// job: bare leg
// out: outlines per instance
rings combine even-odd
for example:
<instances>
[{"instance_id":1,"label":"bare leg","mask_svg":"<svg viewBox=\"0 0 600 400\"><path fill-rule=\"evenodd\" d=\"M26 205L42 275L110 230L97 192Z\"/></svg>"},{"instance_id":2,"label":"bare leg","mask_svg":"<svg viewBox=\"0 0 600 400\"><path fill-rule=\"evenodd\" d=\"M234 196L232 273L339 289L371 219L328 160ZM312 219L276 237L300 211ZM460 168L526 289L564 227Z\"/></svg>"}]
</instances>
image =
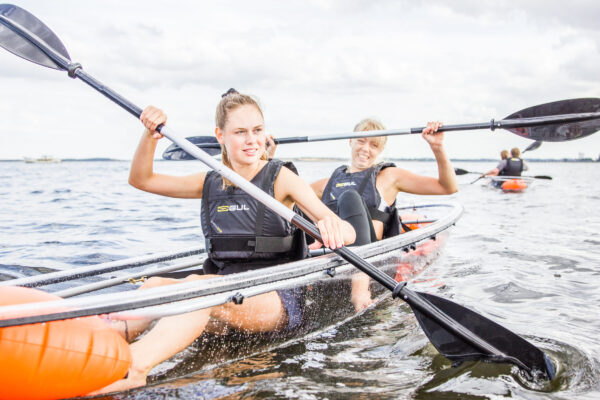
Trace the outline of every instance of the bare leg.
<instances>
[{"instance_id":1,"label":"bare leg","mask_svg":"<svg viewBox=\"0 0 600 400\"><path fill-rule=\"evenodd\" d=\"M214 318L236 329L248 332L267 332L283 328L287 322L286 314L276 291L246 299L240 306L230 303L189 313L162 318L151 330L138 341L130 345L132 361L127 378L123 379L90 394L99 394L125 390L145 385L147 376L153 367L166 360L187 347L198 337L203 333L210 318ZM189 276L186 280L207 279L211 276ZM173 282L163 281L167 285Z\"/></svg>"},{"instance_id":2,"label":"bare leg","mask_svg":"<svg viewBox=\"0 0 600 400\"><path fill-rule=\"evenodd\" d=\"M117 331L127 342L131 342L134 340L147 329L154 320L153 318L141 318L143 319L131 320L116 320L111 322L111 327ZM141 290L178 283L182 281L169 278L152 277L146 281L143 285L137 289ZM185 279L193 277L198 277L198 275L191 275Z\"/></svg>"}]
</instances>

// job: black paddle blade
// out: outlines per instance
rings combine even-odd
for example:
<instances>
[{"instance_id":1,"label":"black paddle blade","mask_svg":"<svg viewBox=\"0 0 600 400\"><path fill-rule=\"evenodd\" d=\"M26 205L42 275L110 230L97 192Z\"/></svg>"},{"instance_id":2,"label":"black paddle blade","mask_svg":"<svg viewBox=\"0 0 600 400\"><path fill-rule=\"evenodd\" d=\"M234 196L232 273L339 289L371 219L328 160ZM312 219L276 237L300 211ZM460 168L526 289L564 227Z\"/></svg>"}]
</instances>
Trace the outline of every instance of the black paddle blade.
<instances>
[{"instance_id":1,"label":"black paddle blade","mask_svg":"<svg viewBox=\"0 0 600 400\"><path fill-rule=\"evenodd\" d=\"M217 155L221 153L221 148L215 136L195 136L186 138L186 139L212 156ZM163 159L168 160L196 160L196 157L190 155L182 149L175 143L172 143L162 154Z\"/></svg>"},{"instance_id":2,"label":"black paddle blade","mask_svg":"<svg viewBox=\"0 0 600 400\"><path fill-rule=\"evenodd\" d=\"M454 168L455 174L459 176L463 175L468 174L471 172L460 168Z\"/></svg>"},{"instance_id":3,"label":"black paddle blade","mask_svg":"<svg viewBox=\"0 0 600 400\"><path fill-rule=\"evenodd\" d=\"M0 46L16 55L34 63L54 69L63 70L63 68L57 64L42 51L28 40L16 33L9 27L11 23L30 32L35 35L43 42L70 61L70 57L66 49L58 37L42 22L33 15L19 7L9 4L0 4Z\"/></svg>"},{"instance_id":4,"label":"black paddle blade","mask_svg":"<svg viewBox=\"0 0 600 400\"><path fill-rule=\"evenodd\" d=\"M600 119L589 120L576 122L565 122L553 124L518 128L508 128L508 130L520 136L537 141L566 141L585 137L594 133L600 129ZM554 115L595 112L600 111L600 99L596 98L582 98L578 99L563 100L530 107L512 114L504 119L514 119L538 117L544 117Z\"/></svg>"},{"instance_id":5,"label":"black paddle blade","mask_svg":"<svg viewBox=\"0 0 600 400\"><path fill-rule=\"evenodd\" d=\"M529 342L496 323L468 309L448 300L429 294L418 292L410 293L419 297L417 303L423 301L450 317L456 322L456 326L465 327L477 339L482 341L486 346L478 346L464 339L455 333L439 324L429 316L429 312L421 307L413 301L408 301L416 316L419 323L429 339L439 352L452 361L459 362L470 360L480 360L504 363L512 363L525 370L534 377L543 376L552 380L555 375L555 369L553 363L547 355ZM481 348L487 346L489 349Z\"/></svg>"},{"instance_id":6,"label":"black paddle blade","mask_svg":"<svg viewBox=\"0 0 600 400\"><path fill-rule=\"evenodd\" d=\"M541 141L535 141L535 142L528 146L523 152L524 153L528 151L532 151L537 149L541 146L543 142Z\"/></svg>"}]
</instances>

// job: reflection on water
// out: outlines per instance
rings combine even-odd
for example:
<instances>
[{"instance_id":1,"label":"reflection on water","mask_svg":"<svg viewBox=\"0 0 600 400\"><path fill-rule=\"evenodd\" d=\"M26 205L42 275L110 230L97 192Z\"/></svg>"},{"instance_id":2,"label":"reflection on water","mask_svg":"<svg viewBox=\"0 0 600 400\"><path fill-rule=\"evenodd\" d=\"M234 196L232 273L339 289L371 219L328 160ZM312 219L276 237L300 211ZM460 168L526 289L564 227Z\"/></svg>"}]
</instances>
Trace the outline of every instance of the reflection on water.
<instances>
[{"instance_id":1,"label":"reflection on water","mask_svg":"<svg viewBox=\"0 0 600 400\"><path fill-rule=\"evenodd\" d=\"M393 399L489 399L502 398L543 399L600 398L600 341L600 292L598 288L600 249L600 219L598 215L600 164L531 163L531 175L552 175L553 181L536 181L523 194L507 194L485 186L483 181L469 186L472 176L460 176L460 192L451 197L465 205L465 214L451 234L442 256L411 283L411 288L441 295L468 307L518 333L548 353L557 365L558 377L551 383L529 382L512 366L475 362L464 363L454 367L430 345L407 306L390 299L339 327L224 365L205 364L197 368L205 350L202 346L193 347L161 366L165 373L151 386L112 397L122 399L204 398ZM202 239L199 223L199 201L160 198L134 190L127 185L128 163L124 162L44 164L0 163L2 210L0 217L0 279L95 263L197 245ZM323 171L331 171L338 163L297 163L301 174L309 179L323 177ZM190 173L204 168L197 162L157 163L158 169L167 173ZM400 165L418 173L435 174L435 164L411 162ZM455 163L457 167L475 171L491 167L481 163ZM398 199L403 205L432 199L405 194Z\"/></svg>"}]
</instances>

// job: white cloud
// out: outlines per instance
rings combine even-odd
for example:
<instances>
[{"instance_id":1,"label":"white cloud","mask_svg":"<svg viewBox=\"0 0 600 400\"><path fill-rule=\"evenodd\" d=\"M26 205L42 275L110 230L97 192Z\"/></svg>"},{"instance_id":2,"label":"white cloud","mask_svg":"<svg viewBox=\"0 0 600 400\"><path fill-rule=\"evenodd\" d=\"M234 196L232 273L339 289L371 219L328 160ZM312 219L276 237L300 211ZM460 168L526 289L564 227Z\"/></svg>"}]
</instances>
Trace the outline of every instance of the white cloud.
<instances>
[{"instance_id":1,"label":"white cloud","mask_svg":"<svg viewBox=\"0 0 600 400\"><path fill-rule=\"evenodd\" d=\"M600 85L595 75L600 66L598 18L600 7L595 1L575 1L567 8L556 2L470 1L440 2L297 1L211 2L181 1L169 3L154 1L22 1L19 5L35 14L59 35L74 60L82 63L87 72L139 105L156 104L168 111L170 124L184 135L209 134L213 131L215 107L221 93L230 87L259 96L264 106L268 127L276 134L290 136L348 131L363 116L377 116L390 128L418 126L434 118L450 123L476 122L503 117L524 107L566 98L598 96ZM34 66L4 51L0 53L0 112L4 121L0 129L0 158L18 158L25 155L52 154L63 157L107 156L130 159L141 130L135 120L81 83L68 80L66 74ZM529 142L510 133L448 133L446 141L450 157L495 157L500 147L527 146ZM594 136L576 142L547 144L532 154L538 157L576 157L579 152L598 157L600 140ZM430 151L420 138L394 138L387 155L429 156ZM345 143L281 147L281 155L345 154Z\"/></svg>"}]
</instances>

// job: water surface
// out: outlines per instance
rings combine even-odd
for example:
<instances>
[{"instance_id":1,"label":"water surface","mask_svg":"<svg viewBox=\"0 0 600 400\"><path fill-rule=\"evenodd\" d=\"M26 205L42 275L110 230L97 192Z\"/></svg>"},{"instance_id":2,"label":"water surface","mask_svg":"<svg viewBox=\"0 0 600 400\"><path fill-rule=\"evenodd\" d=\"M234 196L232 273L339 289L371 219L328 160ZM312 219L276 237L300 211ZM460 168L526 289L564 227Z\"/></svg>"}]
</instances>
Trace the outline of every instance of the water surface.
<instances>
[{"instance_id":1,"label":"water surface","mask_svg":"<svg viewBox=\"0 0 600 400\"><path fill-rule=\"evenodd\" d=\"M538 399L600 398L600 289L600 220L598 216L600 163L531 163L531 174L553 176L553 181L538 180L526 193L508 195L487 187L482 181L469 185L476 175L459 176L460 192L449 197L398 196L401 205L452 199L463 204L466 212L452 232L442 256L411 284L411 288L439 294L472 309L527 338L552 356L558 365L558 377L550 384L534 385L524 380L513 366L468 362L454 368L432 348L408 307L390 299L348 323L315 336L243 360L205 370L193 371L185 377L115 396L122 399L255 398L341 399L354 398L385 399L495 399L499 398ZM165 198L138 191L127 185L129 162L68 162L48 165L0 162L0 280L193 246L202 244L198 201ZM330 162L297 162L301 175L309 180L320 178L338 165ZM157 169L164 173L185 174L206 169L198 162L157 162ZM400 166L421 174L436 175L434 162L400 162ZM489 170L494 165L462 162L454 166L473 171Z\"/></svg>"}]
</instances>

